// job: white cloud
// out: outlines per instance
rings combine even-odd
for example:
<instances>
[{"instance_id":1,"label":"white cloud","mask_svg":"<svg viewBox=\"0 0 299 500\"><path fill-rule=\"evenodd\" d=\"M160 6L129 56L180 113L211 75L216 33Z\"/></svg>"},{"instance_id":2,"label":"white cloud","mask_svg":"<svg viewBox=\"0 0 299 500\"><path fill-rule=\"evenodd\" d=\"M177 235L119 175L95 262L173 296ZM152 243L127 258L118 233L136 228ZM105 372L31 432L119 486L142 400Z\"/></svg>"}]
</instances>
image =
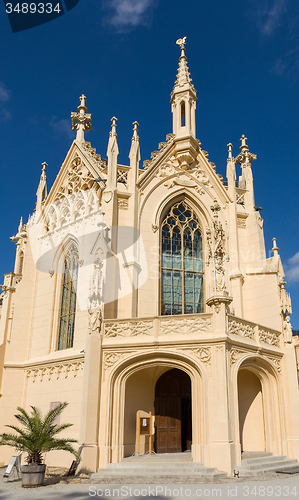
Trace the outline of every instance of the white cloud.
<instances>
[{"instance_id":1,"label":"white cloud","mask_svg":"<svg viewBox=\"0 0 299 500\"><path fill-rule=\"evenodd\" d=\"M71 124L70 120L66 119L64 119L58 120L56 116L53 116L50 122L50 126L57 134L61 135L61 134L65 135L65 134L69 137L67 138L73 139L75 138L74 133L75 132L72 132Z\"/></svg>"},{"instance_id":2,"label":"white cloud","mask_svg":"<svg viewBox=\"0 0 299 500\"><path fill-rule=\"evenodd\" d=\"M0 101L3 102L7 102L10 98L11 92L6 86L3 82L0 81Z\"/></svg>"},{"instance_id":3,"label":"white cloud","mask_svg":"<svg viewBox=\"0 0 299 500\"><path fill-rule=\"evenodd\" d=\"M295 255L288 260L286 268L286 277L289 282L299 282L299 253L298 251Z\"/></svg>"},{"instance_id":4,"label":"white cloud","mask_svg":"<svg viewBox=\"0 0 299 500\"><path fill-rule=\"evenodd\" d=\"M140 25L149 27L151 25L153 9L157 6L158 0L104 0L104 8L108 10L108 15L104 21L113 26L120 32L128 31Z\"/></svg>"},{"instance_id":5,"label":"white cloud","mask_svg":"<svg viewBox=\"0 0 299 500\"><path fill-rule=\"evenodd\" d=\"M268 0L259 1L258 6L258 26L262 35L267 36L271 35L281 24L283 14L285 14L287 10L287 4L288 0L273 0L269 2Z\"/></svg>"},{"instance_id":6,"label":"white cloud","mask_svg":"<svg viewBox=\"0 0 299 500\"><path fill-rule=\"evenodd\" d=\"M281 76L286 72L290 70L297 70L299 66L299 45L296 46L289 51L281 56L281 57L277 59L273 68L273 72Z\"/></svg>"},{"instance_id":7,"label":"white cloud","mask_svg":"<svg viewBox=\"0 0 299 500\"><path fill-rule=\"evenodd\" d=\"M10 111L5 107L3 103L5 103L9 101L11 96L11 92L1 80L0 82L0 120L3 121L7 121L11 119L12 117Z\"/></svg>"},{"instance_id":8,"label":"white cloud","mask_svg":"<svg viewBox=\"0 0 299 500\"><path fill-rule=\"evenodd\" d=\"M0 117L1 121L7 121L12 119L12 116L9 110L8 110L4 107L1 106L0 109Z\"/></svg>"}]
</instances>

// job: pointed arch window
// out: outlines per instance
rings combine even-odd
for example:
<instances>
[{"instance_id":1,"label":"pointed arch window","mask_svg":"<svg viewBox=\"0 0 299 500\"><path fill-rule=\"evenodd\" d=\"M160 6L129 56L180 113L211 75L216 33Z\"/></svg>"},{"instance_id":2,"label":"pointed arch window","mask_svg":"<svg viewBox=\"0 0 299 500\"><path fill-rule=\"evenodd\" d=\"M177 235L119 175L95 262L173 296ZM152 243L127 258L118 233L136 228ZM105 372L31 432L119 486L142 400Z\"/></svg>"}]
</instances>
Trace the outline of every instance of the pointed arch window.
<instances>
[{"instance_id":1,"label":"pointed arch window","mask_svg":"<svg viewBox=\"0 0 299 500\"><path fill-rule=\"evenodd\" d=\"M192 208L184 201L180 201L172 206L165 215L161 226L162 236L161 283L161 315L168 315L200 313L204 312L203 289L203 270L202 247L202 238L200 226L198 219Z\"/></svg>"},{"instance_id":2,"label":"pointed arch window","mask_svg":"<svg viewBox=\"0 0 299 500\"><path fill-rule=\"evenodd\" d=\"M60 350L73 347L75 319L78 272L78 263L79 257L78 250L74 243L72 243L67 252L64 258L64 265L62 285L62 289L60 313L59 324L58 346L58 350Z\"/></svg>"}]
</instances>

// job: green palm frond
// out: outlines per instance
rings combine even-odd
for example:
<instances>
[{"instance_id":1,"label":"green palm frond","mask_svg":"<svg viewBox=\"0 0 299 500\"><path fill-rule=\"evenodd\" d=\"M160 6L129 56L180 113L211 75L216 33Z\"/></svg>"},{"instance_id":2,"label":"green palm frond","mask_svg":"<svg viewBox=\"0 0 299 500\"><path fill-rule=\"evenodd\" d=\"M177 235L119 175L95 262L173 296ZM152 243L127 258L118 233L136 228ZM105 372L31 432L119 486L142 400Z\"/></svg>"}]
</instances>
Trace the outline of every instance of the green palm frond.
<instances>
[{"instance_id":1,"label":"green palm frond","mask_svg":"<svg viewBox=\"0 0 299 500\"><path fill-rule=\"evenodd\" d=\"M76 458L81 460L76 450L73 448L72 443L77 443L77 440L69 438L62 438L58 439L54 436L73 425L69 423L58 425L53 423L55 420L66 407L69 403L65 402L59 404L57 407L51 410L43 417L40 410L32 405L30 414L20 407L17 408L19 412L15 416L20 423L24 425L22 429L14 425L8 425L6 426L14 430L16 434L4 433L0 435L0 445L6 445L13 446L18 452L25 452L28 454L27 463L34 463L38 464L42 463L42 455L46 452L54 450L63 450L72 453Z\"/></svg>"}]
</instances>

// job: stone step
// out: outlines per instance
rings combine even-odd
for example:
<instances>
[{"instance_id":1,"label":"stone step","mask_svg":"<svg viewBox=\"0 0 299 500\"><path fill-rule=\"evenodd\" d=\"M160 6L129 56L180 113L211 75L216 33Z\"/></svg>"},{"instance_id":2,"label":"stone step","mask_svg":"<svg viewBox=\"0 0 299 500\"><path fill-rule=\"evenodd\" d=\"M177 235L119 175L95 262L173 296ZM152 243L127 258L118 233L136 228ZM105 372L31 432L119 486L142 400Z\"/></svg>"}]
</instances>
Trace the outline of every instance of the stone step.
<instances>
[{"instance_id":1,"label":"stone step","mask_svg":"<svg viewBox=\"0 0 299 500\"><path fill-rule=\"evenodd\" d=\"M92 479L99 480L106 478L110 478L137 477L151 477L166 476L175 478L182 474L184 478L197 476L198 477L214 479L218 478L227 477L226 473L219 472L214 468L204 467L203 463L181 463L177 462L173 463L169 462L159 463L138 463L134 462L128 463L128 459L127 461L115 464L108 464L108 467L104 469L98 469L97 473L92 475Z\"/></svg>"},{"instance_id":2,"label":"stone step","mask_svg":"<svg viewBox=\"0 0 299 500\"><path fill-rule=\"evenodd\" d=\"M274 472L279 469L286 469L298 465L297 460L293 459L289 459L285 456L268 456L270 457L252 458L242 459L242 464L240 467L236 467L236 470L239 470L240 477L257 476L265 474L269 472Z\"/></svg>"},{"instance_id":3,"label":"stone step","mask_svg":"<svg viewBox=\"0 0 299 500\"><path fill-rule=\"evenodd\" d=\"M258 465L246 466L244 469L248 471L263 470L267 471L270 470L275 470L280 468L293 467L297 465L297 460L284 460L286 461L281 461L273 462L270 464L264 464Z\"/></svg>"},{"instance_id":4,"label":"stone step","mask_svg":"<svg viewBox=\"0 0 299 500\"><path fill-rule=\"evenodd\" d=\"M167 459L156 457L155 455L155 458L151 458L151 456L147 457L141 456L143 457L133 457L123 458L121 462L122 463L126 462L131 463L131 462L136 463L142 462L143 463L161 462L166 463L178 463L182 464L189 463L193 463L193 459L191 458L184 458L180 459L166 458Z\"/></svg>"},{"instance_id":5,"label":"stone step","mask_svg":"<svg viewBox=\"0 0 299 500\"><path fill-rule=\"evenodd\" d=\"M195 467L203 467L204 465L203 463L187 462L188 463L182 462L165 462L157 460L149 462L145 462L144 460L139 461L129 460L125 459L127 460L120 463L112 463L108 464L108 468L119 468L117 469L126 468L148 468L146 469L156 468L160 467L163 463L163 468L172 469L177 469L181 470L189 469Z\"/></svg>"},{"instance_id":6,"label":"stone step","mask_svg":"<svg viewBox=\"0 0 299 500\"><path fill-rule=\"evenodd\" d=\"M267 463L274 462L280 460L280 461L283 460L287 459L287 456L269 456L267 457L254 458L246 459L242 459L242 467L243 465L245 466L250 465Z\"/></svg>"},{"instance_id":7,"label":"stone step","mask_svg":"<svg viewBox=\"0 0 299 500\"><path fill-rule=\"evenodd\" d=\"M119 479L131 477L141 477L150 478L165 476L172 478L178 478L178 472L173 470L164 470L160 468L158 469L136 469L98 469L97 473L92 474L91 479L95 480L119 478ZM194 469L193 471L185 470L183 471L183 475L184 479L197 477L215 479L227 477L227 473L218 472L216 469L204 468L198 470Z\"/></svg>"}]
</instances>

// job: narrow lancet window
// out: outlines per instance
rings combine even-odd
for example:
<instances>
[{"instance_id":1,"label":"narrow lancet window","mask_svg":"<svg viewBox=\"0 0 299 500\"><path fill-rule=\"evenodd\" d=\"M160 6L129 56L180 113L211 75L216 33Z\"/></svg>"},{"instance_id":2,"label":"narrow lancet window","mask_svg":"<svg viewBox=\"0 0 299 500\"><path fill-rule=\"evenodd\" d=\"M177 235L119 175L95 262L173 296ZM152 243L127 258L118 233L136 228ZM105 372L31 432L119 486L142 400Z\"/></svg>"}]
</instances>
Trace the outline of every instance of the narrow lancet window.
<instances>
[{"instance_id":1,"label":"narrow lancet window","mask_svg":"<svg viewBox=\"0 0 299 500\"><path fill-rule=\"evenodd\" d=\"M202 247L202 237L199 222L195 214L193 209L189 207L185 201L181 201L172 206L168 211L165 216L162 223L162 248L161 271L161 315L168 315L200 313L204 312L203 289L203 270Z\"/></svg>"},{"instance_id":2,"label":"narrow lancet window","mask_svg":"<svg viewBox=\"0 0 299 500\"><path fill-rule=\"evenodd\" d=\"M181 126L184 127L186 125L185 120L185 101L182 101L181 104Z\"/></svg>"},{"instance_id":3,"label":"narrow lancet window","mask_svg":"<svg viewBox=\"0 0 299 500\"><path fill-rule=\"evenodd\" d=\"M60 314L59 325L58 346L58 350L60 350L73 347L75 319L77 286L78 276L78 263L79 255L76 246L72 243L65 256L64 261L64 267L62 285L62 290Z\"/></svg>"}]
</instances>

